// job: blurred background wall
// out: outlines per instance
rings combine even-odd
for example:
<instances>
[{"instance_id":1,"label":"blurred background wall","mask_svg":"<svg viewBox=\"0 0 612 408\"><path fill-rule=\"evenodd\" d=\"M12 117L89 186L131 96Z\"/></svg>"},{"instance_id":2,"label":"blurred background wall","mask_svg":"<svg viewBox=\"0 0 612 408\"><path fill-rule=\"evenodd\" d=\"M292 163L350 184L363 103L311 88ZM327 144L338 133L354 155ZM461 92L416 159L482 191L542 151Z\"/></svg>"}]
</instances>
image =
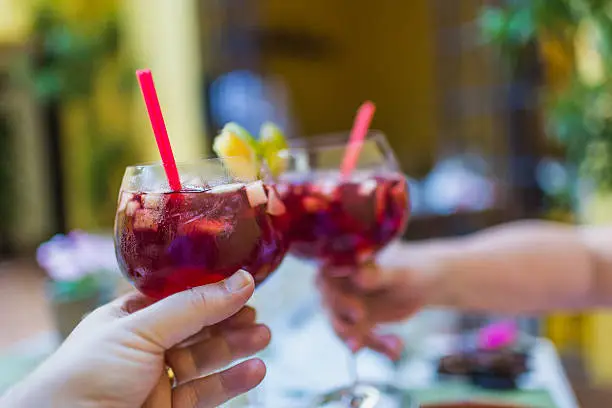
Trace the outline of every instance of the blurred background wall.
<instances>
[{"instance_id":1,"label":"blurred background wall","mask_svg":"<svg viewBox=\"0 0 612 408\"><path fill-rule=\"evenodd\" d=\"M228 120L236 120L255 130L264 119L280 122L294 138L348 128L357 105L365 99L375 100L380 109L373 125L386 131L406 173L423 180L442 162L450 160L496 180L495 198L486 198L482 216L460 215L450 203L423 204L423 211L455 218L468 224L458 228L463 233L491 222L538 213L541 202L532 176L542 150L542 135L532 108L523 106L535 81L530 71L503 75L502 66L490 48L480 44L474 23L484 3L476 1L452 2L443 7L435 1L421 0L408 4L376 3L365 1L348 2L216 1L145 2L104 0L93 5L77 0L23 2L3 0L14 17L3 20L4 76L8 92L19 92L32 102L30 127L38 123L38 130L13 130L12 147L20 155L35 154L36 149L17 148L16 141L28 136L45 157L14 160L37 177L41 186L23 195L47 194L48 198L31 200L42 204L38 210L47 225L36 220L40 236L75 228L108 230L122 171L126 164L158 159L133 74L135 68L147 66L153 69L178 161L208 154L211 135ZM28 247L28 239L18 238L14 245ZM420 236L426 232L413 227L412 236ZM34 232L29 240L30 247L38 241ZM7 122L22 123L16 115ZM443 233L433 228L431 234Z\"/></svg>"}]
</instances>

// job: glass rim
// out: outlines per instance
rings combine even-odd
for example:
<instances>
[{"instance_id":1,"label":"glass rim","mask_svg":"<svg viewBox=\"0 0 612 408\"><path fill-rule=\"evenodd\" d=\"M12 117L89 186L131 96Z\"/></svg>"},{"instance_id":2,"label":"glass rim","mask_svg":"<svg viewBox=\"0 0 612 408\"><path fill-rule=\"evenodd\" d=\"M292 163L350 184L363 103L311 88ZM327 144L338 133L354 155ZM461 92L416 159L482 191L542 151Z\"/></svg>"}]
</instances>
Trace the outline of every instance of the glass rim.
<instances>
[{"instance_id":1,"label":"glass rim","mask_svg":"<svg viewBox=\"0 0 612 408\"><path fill-rule=\"evenodd\" d=\"M288 139L288 146L283 150L320 150L335 149L351 145L356 142L349 141L351 130L346 130L344 131L330 132L307 137ZM374 142L381 142L388 146L388 141L385 133L380 130L374 129L370 129L366 135L365 140L361 143Z\"/></svg>"},{"instance_id":2,"label":"glass rim","mask_svg":"<svg viewBox=\"0 0 612 408\"><path fill-rule=\"evenodd\" d=\"M178 168L186 166L190 166L201 163L214 162L220 162L223 166L223 160L228 160L228 159L232 161L237 160L248 162L248 159L240 156L222 156L220 157L205 157L192 160L188 161L184 161L176 162L177 169ZM160 160L155 161L143 162L142 163L131 165L126 166L126 171L133 170L149 168L164 168L164 163Z\"/></svg>"},{"instance_id":3,"label":"glass rim","mask_svg":"<svg viewBox=\"0 0 612 408\"><path fill-rule=\"evenodd\" d=\"M377 129L369 129L363 142L349 142L350 130L326 133L298 139L292 139L288 141L288 146L279 152L278 156L285 159L294 156L324 153L331 151L346 150L347 147L355 143L360 143L363 145L369 145L374 144L380 147L382 153L387 161L395 167L400 168L399 163L385 133Z\"/></svg>"},{"instance_id":4,"label":"glass rim","mask_svg":"<svg viewBox=\"0 0 612 408\"><path fill-rule=\"evenodd\" d=\"M225 185L239 182L246 184L258 181L263 179L256 167L252 165L249 159L239 156L223 156L219 157L205 157L176 163L181 183L181 190L188 188L213 187L219 185ZM126 166L119 192L142 193L165 193L176 192L169 188L165 168L161 161Z\"/></svg>"}]
</instances>

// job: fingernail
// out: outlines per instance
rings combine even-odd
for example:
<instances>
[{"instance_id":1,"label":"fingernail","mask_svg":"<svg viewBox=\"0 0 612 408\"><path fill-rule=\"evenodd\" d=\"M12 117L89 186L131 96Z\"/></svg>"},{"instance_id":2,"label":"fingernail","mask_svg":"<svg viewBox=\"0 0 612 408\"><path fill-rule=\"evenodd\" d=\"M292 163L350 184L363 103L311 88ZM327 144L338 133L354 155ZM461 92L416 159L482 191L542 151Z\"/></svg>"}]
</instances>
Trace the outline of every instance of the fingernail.
<instances>
[{"instance_id":1,"label":"fingernail","mask_svg":"<svg viewBox=\"0 0 612 408\"><path fill-rule=\"evenodd\" d=\"M262 360L255 358L238 364L220 373L222 384L235 393L245 393L259 384L264 378L266 371L266 367Z\"/></svg>"},{"instance_id":2,"label":"fingernail","mask_svg":"<svg viewBox=\"0 0 612 408\"><path fill-rule=\"evenodd\" d=\"M403 346L401 340L394 336L385 336L380 339L385 348L389 351L395 354L396 353L401 353L401 350Z\"/></svg>"},{"instance_id":3,"label":"fingernail","mask_svg":"<svg viewBox=\"0 0 612 408\"><path fill-rule=\"evenodd\" d=\"M230 277L225 280L225 285L229 292L238 292L242 290L246 287L250 285L252 281L252 278L248 272L241 270L239 270Z\"/></svg>"},{"instance_id":4,"label":"fingernail","mask_svg":"<svg viewBox=\"0 0 612 408\"><path fill-rule=\"evenodd\" d=\"M252 354L264 348L270 342L271 336L270 330L264 325L257 325L255 326L231 331L226 334L226 340L231 349L237 352L239 351L247 351Z\"/></svg>"},{"instance_id":5,"label":"fingernail","mask_svg":"<svg viewBox=\"0 0 612 408\"><path fill-rule=\"evenodd\" d=\"M356 338L349 338L346 342L347 347L354 353L355 353L360 350L360 345Z\"/></svg>"}]
</instances>

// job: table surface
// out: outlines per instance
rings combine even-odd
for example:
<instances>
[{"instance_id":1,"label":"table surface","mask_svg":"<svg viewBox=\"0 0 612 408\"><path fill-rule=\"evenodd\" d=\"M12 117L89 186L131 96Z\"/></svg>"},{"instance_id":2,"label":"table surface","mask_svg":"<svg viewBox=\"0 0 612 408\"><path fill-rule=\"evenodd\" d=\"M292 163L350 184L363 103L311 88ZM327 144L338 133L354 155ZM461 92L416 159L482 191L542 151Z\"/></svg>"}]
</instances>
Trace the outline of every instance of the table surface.
<instances>
[{"instance_id":1,"label":"table surface","mask_svg":"<svg viewBox=\"0 0 612 408\"><path fill-rule=\"evenodd\" d=\"M557 408L578 408L579 406L574 395L570 384L566 376L555 348L551 342L545 339L539 338L535 342L532 352L531 371L521 382L521 390L532 392L543 390L547 390ZM431 363L441 355L445 354L451 350L454 340L448 336L438 336L431 339L429 352L418 356L405 367L405 380L410 388L425 388L436 382L436 365ZM516 393L511 392L507 395L510 399L515 398Z\"/></svg>"},{"instance_id":2,"label":"table surface","mask_svg":"<svg viewBox=\"0 0 612 408\"><path fill-rule=\"evenodd\" d=\"M428 395L426 402L442 402L447 398L472 399L476 397L498 397L508 402L530 403L541 408L579 408L553 345L545 339L537 339L533 350L532 371L521 383L521 391L504 393L490 393L471 387L437 382L436 371L437 358L453 349L452 336L443 335L426 337L427 348L415 351L399 368L374 352L364 351L359 354L359 377L365 380L389 382L417 395ZM268 351L262 355L268 366L268 375L261 388L250 397L266 406L276 406L299 407L305 401L320 393L349 383L348 353L335 338L323 316L317 316L303 327L300 332L282 333L273 330L276 340ZM534 404L551 398L555 404L546 403ZM439 398L431 400L429 389Z\"/></svg>"},{"instance_id":3,"label":"table surface","mask_svg":"<svg viewBox=\"0 0 612 408\"><path fill-rule=\"evenodd\" d=\"M320 393L349 383L349 353L332 331L315 295L316 291L312 285L312 269L290 258L273 278L256 292L254 303L262 320L271 326L273 334L272 344L262 355L268 366L268 375L261 388L249 399L264 402L264 406L277 406L298 407L297 400L302 400L309 395ZM410 356L399 368L374 352L364 351L359 354L359 378L377 381L389 381L403 388L414 389L424 389L437 385L435 371L438 357L453 350L454 337L452 333L457 315L453 312L429 310L421 313L406 323L387 327L387 331L401 335L406 341ZM526 377L521 385L523 390L534 395L540 391L547 391L551 396L557 408L578 408L577 402L561 364L559 357L552 343L544 339L537 339L533 350L532 373ZM279 309L283 310L284 319L275 319L279 314Z\"/></svg>"}]
</instances>

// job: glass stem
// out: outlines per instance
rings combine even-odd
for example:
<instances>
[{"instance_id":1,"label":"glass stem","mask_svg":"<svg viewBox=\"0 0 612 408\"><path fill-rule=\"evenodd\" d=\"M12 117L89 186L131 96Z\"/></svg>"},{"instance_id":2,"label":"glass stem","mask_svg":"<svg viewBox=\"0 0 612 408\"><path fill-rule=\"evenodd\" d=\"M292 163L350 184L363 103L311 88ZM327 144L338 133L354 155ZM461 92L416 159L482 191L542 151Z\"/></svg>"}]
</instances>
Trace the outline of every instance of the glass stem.
<instances>
[{"instance_id":1,"label":"glass stem","mask_svg":"<svg viewBox=\"0 0 612 408\"><path fill-rule=\"evenodd\" d=\"M358 383L359 379L358 368L358 361L357 356L358 352L359 351L355 352L350 351L349 356L348 366L351 386L354 388Z\"/></svg>"}]
</instances>

